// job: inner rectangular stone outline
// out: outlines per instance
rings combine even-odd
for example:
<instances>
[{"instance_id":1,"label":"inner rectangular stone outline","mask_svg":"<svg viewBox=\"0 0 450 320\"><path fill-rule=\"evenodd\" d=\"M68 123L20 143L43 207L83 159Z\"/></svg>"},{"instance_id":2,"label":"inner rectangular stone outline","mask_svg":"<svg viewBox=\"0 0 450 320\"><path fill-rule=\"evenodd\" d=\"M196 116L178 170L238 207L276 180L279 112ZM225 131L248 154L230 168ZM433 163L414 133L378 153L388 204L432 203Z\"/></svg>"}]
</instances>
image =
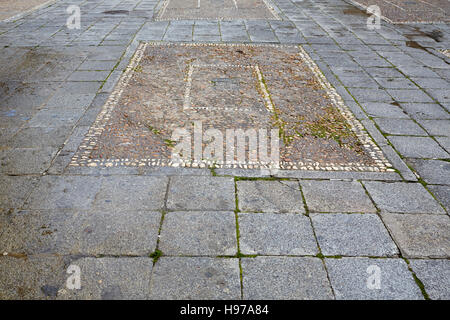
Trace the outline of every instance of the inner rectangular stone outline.
<instances>
[{"instance_id":1,"label":"inner rectangular stone outline","mask_svg":"<svg viewBox=\"0 0 450 320\"><path fill-rule=\"evenodd\" d=\"M256 47L296 47L299 51L298 53L318 80L323 88L325 88L330 99L350 125L352 129L370 156L374 161L376 165L370 166L359 163L348 163L344 164L309 162L281 162L279 169L284 170L315 171L348 171L371 172L395 172L381 150L367 133L362 125L344 103L341 97L326 79L314 62L300 45L250 44L228 44L206 43L181 43L177 46L222 46L237 47L241 46ZM155 159L130 159L126 158L116 159L90 159L89 156L99 139L110 117L113 110L132 77L136 67L144 56L145 50L149 45L158 46L169 46L174 44L165 42L149 42L140 44L121 78L86 135L68 166L108 167L127 166L135 167L139 166L157 166L161 167L168 166L178 167L180 163L172 163L172 160L159 158ZM264 169L264 166L244 166L240 164L224 164L219 168L258 169ZM194 163L182 165L187 167L204 168L205 164Z\"/></svg>"},{"instance_id":2,"label":"inner rectangular stone outline","mask_svg":"<svg viewBox=\"0 0 450 320\"><path fill-rule=\"evenodd\" d=\"M184 110L193 109L210 109L210 107L192 107L191 94L192 78L195 67L196 68L248 68L253 69L257 75L257 82L263 93L263 97L265 104L266 109L272 112L274 108L267 89L265 85L262 80L262 75L260 69L258 65L228 65L210 64L206 65L190 64L188 70L183 107ZM239 108L219 107L214 107L214 109L221 109L225 111L230 110L236 110ZM249 111L255 111L250 108ZM245 110L239 109L241 111Z\"/></svg>"},{"instance_id":3,"label":"inner rectangular stone outline","mask_svg":"<svg viewBox=\"0 0 450 320\"><path fill-rule=\"evenodd\" d=\"M182 14L177 16L169 15L167 13L167 9L171 10L170 5L173 0L164 0L164 1L156 17L155 16L155 21L185 20L234 20L238 19L257 20L263 19L264 20L282 20L280 16L269 2L269 0L252 0L254 1L261 2L261 4L265 5L265 8L272 18L262 15L258 16L257 14L253 16L244 15L244 14L239 15L239 9L238 1L246 1L244 0L228 0L235 8L236 12L227 16L220 16L219 14L215 16L206 17L198 15L188 15ZM190 0L194 3L197 2L196 8L180 8L184 11L188 9L200 9L202 4L202 0ZM249 10L246 8L240 8L242 9Z\"/></svg>"}]
</instances>

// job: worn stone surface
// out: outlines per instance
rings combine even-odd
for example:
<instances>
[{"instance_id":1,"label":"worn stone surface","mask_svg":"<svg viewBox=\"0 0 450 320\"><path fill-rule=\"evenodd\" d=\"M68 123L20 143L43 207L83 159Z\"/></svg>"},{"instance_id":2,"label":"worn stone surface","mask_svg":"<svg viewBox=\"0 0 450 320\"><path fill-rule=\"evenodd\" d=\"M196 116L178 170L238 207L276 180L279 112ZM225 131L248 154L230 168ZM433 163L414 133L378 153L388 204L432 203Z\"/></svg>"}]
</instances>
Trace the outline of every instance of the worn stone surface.
<instances>
[{"instance_id":1,"label":"worn stone surface","mask_svg":"<svg viewBox=\"0 0 450 320\"><path fill-rule=\"evenodd\" d=\"M53 255L28 256L21 254L6 255L0 256L0 298L5 300L28 299L55 299L57 292L64 283L66 277L63 258Z\"/></svg>"},{"instance_id":2,"label":"worn stone surface","mask_svg":"<svg viewBox=\"0 0 450 320\"><path fill-rule=\"evenodd\" d=\"M318 249L314 236L310 221L307 217L301 214L286 214L264 213L259 214L251 213L240 213L238 217L240 237L239 241L241 253L251 255L255 254L268 255L317 255Z\"/></svg>"},{"instance_id":3,"label":"worn stone surface","mask_svg":"<svg viewBox=\"0 0 450 320\"><path fill-rule=\"evenodd\" d=\"M382 222L378 216L374 214L313 214L311 218L317 239L322 252L326 256L335 256L339 255L346 256L392 256L398 254L398 250L395 244L390 237Z\"/></svg>"},{"instance_id":4,"label":"worn stone surface","mask_svg":"<svg viewBox=\"0 0 450 320\"><path fill-rule=\"evenodd\" d=\"M239 181L236 183L237 187L237 195L239 203L239 209L244 212L294 212L301 213L305 212L303 201L298 182L296 181Z\"/></svg>"},{"instance_id":5,"label":"worn stone surface","mask_svg":"<svg viewBox=\"0 0 450 320\"><path fill-rule=\"evenodd\" d=\"M33 189L36 185L39 179L38 177L28 176L8 176L0 175L0 206L5 209L14 208L20 208Z\"/></svg>"},{"instance_id":6,"label":"worn stone surface","mask_svg":"<svg viewBox=\"0 0 450 320\"><path fill-rule=\"evenodd\" d=\"M449 154L442 149L432 138L428 137L421 137L399 136L390 136L389 139L397 150L405 157L416 158L449 158Z\"/></svg>"},{"instance_id":7,"label":"worn stone surface","mask_svg":"<svg viewBox=\"0 0 450 320\"><path fill-rule=\"evenodd\" d=\"M86 209L90 208L95 198L96 193L98 192L101 186L102 180L97 177L73 176L44 176L41 180L37 187L35 188L26 202L25 208L32 209Z\"/></svg>"},{"instance_id":8,"label":"worn stone surface","mask_svg":"<svg viewBox=\"0 0 450 320\"><path fill-rule=\"evenodd\" d=\"M389 134L396 135L412 135L423 136L427 133L418 125L414 121L410 120L393 119L385 118L381 118L376 120L376 122L380 128L382 132Z\"/></svg>"},{"instance_id":9,"label":"worn stone surface","mask_svg":"<svg viewBox=\"0 0 450 320\"><path fill-rule=\"evenodd\" d=\"M168 180L168 177L138 176L130 176L126 177L120 176L115 177L106 177L103 181L102 185L98 193L96 194L93 206L95 208L122 210L158 210L163 209Z\"/></svg>"},{"instance_id":10,"label":"worn stone surface","mask_svg":"<svg viewBox=\"0 0 450 320\"><path fill-rule=\"evenodd\" d=\"M376 212L375 208L359 182L333 181L301 181L301 185L306 201L309 210L313 212Z\"/></svg>"},{"instance_id":11,"label":"worn stone surface","mask_svg":"<svg viewBox=\"0 0 450 320\"><path fill-rule=\"evenodd\" d=\"M256 258L246 258L242 259L243 278L243 289L244 299L256 300L273 299L291 300L334 299L327 276L321 260L317 258L305 257L258 257Z\"/></svg>"},{"instance_id":12,"label":"worn stone surface","mask_svg":"<svg viewBox=\"0 0 450 320\"><path fill-rule=\"evenodd\" d=\"M222 211L227 210L234 210L235 208L234 182L232 178L217 177L187 176L172 177L170 181L167 202L167 208L170 210L212 210Z\"/></svg>"},{"instance_id":13,"label":"worn stone surface","mask_svg":"<svg viewBox=\"0 0 450 320\"><path fill-rule=\"evenodd\" d=\"M443 136L450 137L450 120L447 120L441 119L439 120L419 120L420 123L430 135L437 136Z\"/></svg>"},{"instance_id":14,"label":"worn stone surface","mask_svg":"<svg viewBox=\"0 0 450 320\"><path fill-rule=\"evenodd\" d=\"M390 183L370 181L371 182L363 182L366 188L379 209L383 212L406 213L424 213L429 214L433 213L440 214L444 214L445 212L442 208L426 189L420 183L402 183L398 182Z\"/></svg>"},{"instance_id":15,"label":"worn stone surface","mask_svg":"<svg viewBox=\"0 0 450 320\"><path fill-rule=\"evenodd\" d=\"M0 151L0 173L3 174L15 175L26 174L42 174L50 165L52 160L56 154L57 150L54 148L49 147L42 149L18 148L5 151Z\"/></svg>"},{"instance_id":16,"label":"worn stone surface","mask_svg":"<svg viewBox=\"0 0 450 320\"><path fill-rule=\"evenodd\" d=\"M237 254L236 227L236 220L234 212L170 212L165 215L163 224L161 230L159 249L166 255L214 256L233 255Z\"/></svg>"},{"instance_id":17,"label":"worn stone surface","mask_svg":"<svg viewBox=\"0 0 450 320\"><path fill-rule=\"evenodd\" d=\"M71 265L80 267L81 289L73 289L63 288L58 292L57 299L62 300L71 299L69 300L79 299L84 300L88 299L93 300L122 300L126 299L137 300L148 299L152 264L152 259L137 257L135 258L82 258L71 262Z\"/></svg>"},{"instance_id":18,"label":"worn stone surface","mask_svg":"<svg viewBox=\"0 0 450 320\"><path fill-rule=\"evenodd\" d=\"M429 185L428 187L429 189L438 200L447 210L447 212L450 212L450 186Z\"/></svg>"},{"instance_id":19,"label":"worn stone surface","mask_svg":"<svg viewBox=\"0 0 450 320\"><path fill-rule=\"evenodd\" d=\"M240 299L241 295L240 288L240 272L238 259L228 258L191 257L161 257L154 267L152 275L150 298L158 300L163 299L173 300L188 299L204 300L205 299Z\"/></svg>"},{"instance_id":20,"label":"worn stone surface","mask_svg":"<svg viewBox=\"0 0 450 320\"><path fill-rule=\"evenodd\" d=\"M48 253L70 255L147 255L155 251L161 216L159 212L120 210L81 211L61 210L39 211L19 211L7 216L0 215L0 221L3 229L0 235L0 252L24 253L31 254Z\"/></svg>"},{"instance_id":21,"label":"worn stone surface","mask_svg":"<svg viewBox=\"0 0 450 320\"><path fill-rule=\"evenodd\" d=\"M359 258L343 258L339 259L325 259L326 266L335 295L337 300L358 300L362 299L389 300L422 300L423 296L405 262L401 259L381 259ZM378 276L378 270L380 275L379 290L376 282L373 277Z\"/></svg>"},{"instance_id":22,"label":"worn stone surface","mask_svg":"<svg viewBox=\"0 0 450 320\"><path fill-rule=\"evenodd\" d=\"M424 285L426 291L430 298L434 300L446 300L450 299L450 260L427 260L411 259L410 264L411 268Z\"/></svg>"},{"instance_id":23,"label":"worn stone surface","mask_svg":"<svg viewBox=\"0 0 450 320\"><path fill-rule=\"evenodd\" d=\"M416 119L450 119L450 114L443 108L437 104L410 103L402 103L402 108L412 117Z\"/></svg>"},{"instance_id":24,"label":"worn stone surface","mask_svg":"<svg viewBox=\"0 0 450 320\"><path fill-rule=\"evenodd\" d=\"M450 162L437 160L431 160L411 159L408 163L415 169L423 180L428 183L433 184L450 184Z\"/></svg>"},{"instance_id":25,"label":"worn stone surface","mask_svg":"<svg viewBox=\"0 0 450 320\"><path fill-rule=\"evenodd\" d=\"M450 218L446 215L420 215L398 214L383 214L382 218L397 244L402 252L403 256L411 258L448 258L450 255Z\"/></svg>"}]
</instances>

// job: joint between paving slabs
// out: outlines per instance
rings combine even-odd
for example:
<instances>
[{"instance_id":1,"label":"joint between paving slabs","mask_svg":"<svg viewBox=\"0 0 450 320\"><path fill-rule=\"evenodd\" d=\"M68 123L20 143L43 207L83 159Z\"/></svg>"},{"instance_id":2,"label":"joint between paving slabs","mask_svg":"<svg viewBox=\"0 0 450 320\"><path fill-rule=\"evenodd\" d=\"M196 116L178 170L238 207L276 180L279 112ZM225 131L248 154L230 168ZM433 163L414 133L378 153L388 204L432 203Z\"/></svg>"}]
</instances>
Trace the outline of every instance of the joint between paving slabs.
<instances>
[{"instance_id":1,"label":"joint between paving slabs","mask_svg":"<svg viewBox=\"0 0 450 320\"><path fill-rule=\"evenodd\" d=\"M241 299L245 298L244 297L243 292L243 272L241 256L240 247L240 234L238 216L239 211L240 213L239 206L239 202L237 188L237 184L236 180L234 180L234 184L235 204L235 208L234 212L235 216L236 231L237 247L237 254L239 266L240 274L240 279Z\"/></svg>"}]
</instances>

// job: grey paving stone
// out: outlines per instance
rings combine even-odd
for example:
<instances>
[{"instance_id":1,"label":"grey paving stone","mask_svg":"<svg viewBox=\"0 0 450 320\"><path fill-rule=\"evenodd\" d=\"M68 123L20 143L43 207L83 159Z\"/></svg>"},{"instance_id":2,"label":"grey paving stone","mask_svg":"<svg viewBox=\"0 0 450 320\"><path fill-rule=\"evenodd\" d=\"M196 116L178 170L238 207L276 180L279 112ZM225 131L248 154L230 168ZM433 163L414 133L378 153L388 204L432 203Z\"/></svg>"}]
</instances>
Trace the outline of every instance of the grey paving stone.
<instances>
[{"instance_id":1,"label":"grey paving stone","mask_svg":"<svg viewBox=\"0 0 450 320\"><path fill-rule=\"evenodd\" d=\"M55 299L57 292L68 276L65 271L63 258L53 255L26 256L10 254L6 256L0 256L0 284L0 299L14 300L33 299Z\"/></svg>"},{"instance_id":2,"label":"grey paving stone","mask_svg":"<svg viewBox=\"0 0 450 320\"><path fill-rule=\"evenodd\" d=\"M372 89L354 88L350 88L349 90L351 94L359 103L372 102L391 102L392 98L388 95L386 91L382 89Z\"/></svg>"},{"instance_id":3,"label":"grey paving stone","mask_svg":"<svg viewBox=\"0 0 450 320\"><path fill-rule=\"evenodd\" d=\"M447 92L449 91L447 87L446 89L427 89L427 92L431 94L431 96L441 103L446 103L450 102L450 94Z\"/></svg>"},{"instance_id":4,"label":"grey paving stone","mask_svg":"<svg viewBox=\"0 0 450 320\"><path fill-rule=\"evenodd\" d=\"M234 25L232 26L224 25L224 22L221 22L220 30L221 32L221 36L223 41L247 41L250 39L249 38L245 25Z\"/></svg>"},{"instance_id":5,"label":"grey paving stone","mask_svg":"<svg viewBox=\"0 0 450 320\"><path fill-rule=\"evenodd\" d=\"M390 136L389 139L399 153L405 157L416 158L433 158L437 159L444 158L449 158L450 155L441 148L432 138L426 137L395 136Z\"/></svg>"},{"instance_id":6,"label":"grey paving stone","mask_svg":"<svg viewBox=\"0 0 450 320\"><path fill-rule=\"evenodd\" d=\"M450 113L437 104L412 103L401 103L402 109L406 111L412 117L416 119L450 119Z\"/></svg>"},{"instance_id":7,"label":"grey paving stone","mask_svg":"<svg viewBox=\"0 0 450 320\"><path fill-rule=\"evenodd\" d=\"M52 160L55 156L57 152L57 147L47 147L42 149L18 148L0 151L0 173L17 175L26 174L38 174L42 173L49 168Z\"/></svg>"},{"instance_id":8,"label":"grey paving stone","mask_svg":"<svg viewBox=\"0 0 450 320\"><path fill-rule=\"evenodd\" d=\"M161 41L163 38L166 30L164 29L158 29L154 30L142 30L136 35L136 39L140 40L153 41Z\"/></svg>"},{"instance_id":9,"label":"grey paving stone","mask_svg":"<svg viewBox=\"0 0 450 320\"><path fill-rule=\"evenodd\" d=\"M369 102L367 103L362 103L361 105L368 115L374 117L399 118L398 119L402 118L407 119L410 117L402 110L402 109L397 106L387 103L383 103Z\"/></svg>"},{"instance_id":10,"label":"grey paving stone","mask_svg":"<svg viewBox=\"0 0 450 320\"><path fill-rule=\"evenodd\" d=\"M255 254L266 255L317 255L318 249L309 218L301 214L287 214L265 213L258 214L252 213L242 213L238 214L239 232L240 236L239 240L241 253L251 255Z\"/></svg>"},{"instance_id":11,"label":"grey paving stone","mask_svg":"<svg viewBox=\"0 0 450 320\"><path fill-rule=\"evenodd\" d=\"M93 205L94 208L125 210L158 210L163 208L168 181L168 177L144 176L122 176L118 175L104 178L100 189L95 198Z\"/></svg>"},{"instance_id":12,"label":"grey paving stone","mask_svg":"<svg viewBox=\"0 0 450 320\"><path fill-rule=\"evenodd\" d=\"M392 65L389 63L382 58L368 57L357 57L353 58L362 66L367 67L389 67Z\"/></svg>"},{"instance_id":13,"label":"grey paving stone","mask_svg":"<svg viewBox=\"0 0 450 320\"><path fill-rule=\"evenodd\" d=\"M427 187L447 210L447 212L450 212L450 186L446 186L428 185Z\"/></svg>"},{"instance_id":14,"label":"grey paving stone","mask_svg":"<svg viewBox=\"0 0 450 320\"><path fill-rule=\"evenodd\" d=\"M77 125L72 131L70 135L66 141L65 142L61 152L57 156L62 156L67 155L70 151L75 152L78 148L82 142L90 127L91 126Z\"/></svg>"},{"instance_id":15,"label":"grey paving stone","mask_svg":"<svg viewBox=\"0 0 450 320\"><path fill-rule=\"evenodd\" d=\"M387 91L396 101L401 102L418 103L416 102L425 103L432 103L433 101L429 96L422 91L420 90L410 90L392 89L388 89Z\"/></svg>"},{"instance_id":16,"label":"grey paving stone","mask_svg":"<svg viewBox=\"0 0 450 320\"><path fill-rule=\"evenodd\" d=\"M325 269L321 260L317 258L307 257L257 257L255 258L242 258L243 286L243 298L251 300L264 300L268 299L295 300L303 299L308 300L313 300L333 299L333 296Z\"/></svg>"},{"instance_id":17,"label":"grey paving stone","mask_svg":"<svg viewBox=\"0 0 450 320\"><path fill-rule=\"evenodd\" d=\"M109 70L107 71L76 71L72 73L68 79L70 81L104 81L108 76L110 72Z\"/></svg>"},{"instance_id":18,"label":"grey paving stone","mask_svg":"<svg viewBox=\"0 0 450 320\"><path fill-rule=\"evenodd\" d=\"M368 76L364 77L339 77L340 81L342 82L344 86L354 88L378 88L378 84L372 79Z\"/></svg>"},{"instance_id":19,"label":"grey paving stone","mask_svg":"<svg viewBox=\"0 0 450 320\"><path fill-rule=\"evenodd\" d=\"M60 108L42 109L37 112L28 123L28 127L48 127L69 126L73 126L84 113L85 107L78 107L76 108Z\"/></svg>"},{"instance_id":20,"label":"grey paving stone","mask_svg":"<svg viewBox=\"0 0 450 320\"><path fill-rule=\"evenodd\" d=\"M90 208L101 186L102 181L99 177L79 176L44 176L38 185L33 191L23 207L30 209L86 209Z\"/></svg>"},{"instance_id":21,"label":"grey paving stone","mask_svg":"<svg viewBox=\"0 0 450 320\"><path fill-rule=\"evenodd\" d=\"M312 214L311 218L317 239L323 254L326 256L334 256L338 255L349 256L393 256L399 253L395 244L390 237L382 222L376 214Z\"/></svg>"},{"instance_id":22,"label":"grey paving stone","mask_svg":"<svg viewBox=\"0 0 450 320\"><path fill-rule=\"evenodd\" d=\"M26 84L18 88L15 93L5 100L2 104L11 108L18 107L36 107L40 106L47 101L54 94L56 89L53 83L41 86L39 85L33 85L31 89L31 84Z\"/></svg>"},{"instance_id":23,"label":"grey paving stone","mask_svg":"<svg viewBox=\"0 0 450 320\"><path fill-rule=\"evenodd\" d=\"M33 189L37 184L40 178L36 176L10 176L0 175L0 207L5 209L16 208L20 208Z\"/></svg>"},{"instance_id":24,"label":"grey paving stone","mask_svg":"<svg viewBox=\"0 0 450 320\"><path fill-rule=\"evenodd\" d=\"M403 76L399 71L394 68L371 67L367 67L363 69L370 75L376 78L376 77L399 78L404 78L404 74Z\"/></svg>"},{"instance_id":25,"label":"grey paving stone","mask_svg":"<svg viewBox=\"0 0 450 320\"><path fill-rule=\"evenodd\" d=\"M161 213L155 212L126 210L82 211L44 210L46 211L21 211L5 216L0 216L0 221L3 226L4 232L0 233L0 252L22 252L28 254L51 253L66 255L147 255L155 251L161 217Z\"/></svg>"},{"instance_id":26,"label":"grey paving stone","mask_svg":"<svg viewBox=\"0 0 450 320\"><path fill-rule=\"evenodd\" d=\"M363 76L363 77L367 75L362 68L354 67L342 67L330 66L330 68L334 74L335 74L339 77L356 77Z\"/></svg>"},{"instance_id":27,"label":"grey paving stone","mask_svg":"<svg viewBox=\"0 0 450 320\"><path fill-rule=\"evenodd\" d=\"M236 35L231 36L225 33L225 34L223 33L221 38L223 42L249 42L250 40L248 34Z\"/></svg>"},{"instance_id":28,"label":"grey paving stone","mask_svg":"<svg viewBox=\"0 0 450 320\"><path fill-rule=\"evenodd\" d=\"M450 83L449 82L439 78L430 78L414 77L410 79L413 81L420 86L420 87L429 89L430 88L434 88L439 89L437 88L448 89L450 85Z\"/></svg>"},{"instance_id":29,"label":"grey paving stone","mask_svg":"<svg viewBox=\"0 0 450 320\"><path fill-rule=\"evenodd\" d=\"M251 21L247 20L246 22L247 30L251 40L254 42L278 42L278 40L275 35L274 31L273 31L268 23L264 21Z\"/></svg>"},{"instance_id":30,"label":"grey paving stone","mask_svg":"<svg viewBox=\"0 0 450 320\"><path fill-rule=\"evenodd\" d=\"M91 103L95 96L95 93L83 93L83 94L71 92L69 88L64 91L59 91L45 104L45 108L51 109L54 108L74 108L72 109L81 108L83 109L88 107Z\"/></svg>"},{"instance_id":31,"label":"grey paving stone","mask_svg":"<svg viewBox=\"0 0 450 320\"><path fill-rule=\"evenodd\" d=\"M299 44L306 43L306 40L302 37L300 33L296 32L297 33L287 33L275 32L276 36L280 42L281 43Z\"/></svg>"},{"instance_id":32,"label":"grey paving stone","mask_svg":"<svg viewBox=\"0 0 450 320\"><path fill-rule=\"evenodd\" d=\"M72 128L68 126L64 126L62 127L38 127L24 128L18 131L16 135L8 141L8 145L14 148L37 148L56 147L61 147L71 132Z\"/></svg>"},{"instance_id":33,"label":"grey paving stone","mask_svg":"<svg viewBox=\"0 0 450 320\"><path fill-rule=\"evenodd\" d=\"M166 255L179 255L210 256L236 255L238 251L237 244L236 220L234 212L170 212L165 215L161 231L159 249Z\"/></svg>"},{"instance_id":34,"label":"grey paving stone","mask_svg":"<svg viewBox=\"0 0 450 320\"><path fill-rule=\"evenodd\" d=\"M439 78L439 76L429 68L420 66L416 63L409 65L402 66L404 65L398 65L397 68L402 72L408 76L411 77L432 77Z\"/></svg>"},{"instance_id":35,"label":"grey paving stone","mask_svg":"<svg viewBox=\"0 0 450 320\"><path fill-rule=\"evenodd\" d=\"M446 215L421 215L399 214L387 214L382 214L382 218L404 256L408 258L448 258L450 255L450 218Z\"/></svg>"},{"instance_id":36,"label":"grey paving stone","mask_svg":"<svg viewBox=\"0 0 450 320\"><path fill-rule=\"evenodd\" d=\"M123 70L117 69L115 70L114 70L105 82L101 89L99 90L102 94L107 93L111 93L115 87L116 84L123 72Z\"/></svg>"},{"instance_id":37,"label":"grey paving stone","mask_svg":"<svg viewBox=\"0 0 450 320\"><path fill-rule=\"evenodd\" d=\"M57 299L62 300L87 300L121 300L125 299L136 300L148 299L149 295L149 288L152 265L152 259L139 257L127 258L119 257L121 258L83 258L71 262L71 264L80 267L81 285L81 289L77 290L72 290L67 288L63 288L58 291Z\"/></svg>"},{"instance_id":38,"label":"grey paving stone","mask_svg":"<svg viewBox=\"0 0 450 320\"><path fill-rule=\"evenodd\" d=\"M301 184L308 208L312 212L364 212L368 213L372 212L376 212L376 209L367 195L359 182L354 181L350 182L346 181L312 181L302 180L300 184Z\"/></svg>"},{"instance_id":39,"label":"grey paving stone","mask_svg":"<svg viewBox=\"0 0 450 320\"><path fill-rule=\"evenodd\" d=\"M219 27L218 23L204 25L195 23L197 24L195 25L194 26L194 37L195 35L208 36L219 36L220 34Z\"/></svg>"},{"instance_id":40,"label":"grey paving stone","mask_svg":"<svg viewBox=\"0 0 450 320\"><path fill-rule=\"evenodd\" d=\"M382 87L388 89L416 89L417 87L416 85L409 80L405 78L384 78L376 77L375 79L379 84Z\"/></svg>"},{"instance_id":41,"label":"grey paving stone","mask_svg":"<svg viewBox=\"0 0 450 320\"><path fill-rule=\"evenodd\" d=\"M375 120L379 127L381 131L388 134L397 135L410 135L427 136L427 133L417 124L414 121L405 119L398 119L380 118Z\"/></svg>"},{"instance_id":42,"label":"grey paving stone","mask_svg":"<svg viewBox=\"0 0 450 320\"><path fill-rule=\"evenodd\" d=\"M192 27L194 26L188 26L187 28L181 29L176 29L169 26L164 36L163 40L168 41L192 41Z\"/></svg>"},{"instance_id":43,"label":"grey paving stone","mask_svg":"<svg viewBox=\"0 0 450 320\"><path fill-rule=\"evenodd\" d=\"M437 136L443 136L450 137L450 120L419 120L418 122L427 130L430 135Z\"/></svg>"},{"instance_id":44,"label":"grey paving stone","mask_svg":"<svg viewBox=\"0 0 450 320\"><path fill-rule=\"evenodd\" d=\"M428 183L435 184L450 184L450 162L437 160L428 160L416 159L412 159L407 162L418 172L418 173L423 180Z\"/></svg>"},{"instance_id":45,"label":"grey paving stone","mask_svg":"<svg viewBox=\"0 0 450 320\"><path fill-rule=\"evenodd\" d=\"M118 61L113 60L101 61L97 61L85 60L78 68L78 70L89 71L87 70L96 71L101 71L112 70L115 66L117 62Z\"/></svg>"},{"instance_id":46,"label":"grey paving stone","mask_svg":"<svg viewBox=\"0 0 450 320\"><path fill-rule=\"evenodd\" d=\"M442 208L423 186L419 183L408 183L398 182L390 183L374 181L363 182L367 190L377 206L382 212L403 213L411 213L440 214L444 214L445 212Z\"/></svg>"},{"instance_id":47,"label":"grey paving stone","mask_svg":"<svg viewBox=\"0 0 450 320\"><path fill-rule=\"evenodd\" d=\"M237 187L237 193L239 204L239 209L244 212L278 212L282 213L291 212L304 213L305 211L299 185L297 181L266 181L261 180L257 181L239 181L236 183Z\"/></svg>"},{"instance_id":48,"label":"grey paving stone","mask_svg":"<svg viewBox=\"0 0 450 320\"><path fill-rule=\"evenodd\" d=\"M413 259L409 261L412 269L417 276L422 282L424 284L425 290L431 299L436 300L450 300L450 260L419 260Z\"/></svg>"},{"instance_id":49,"label":"grey paving stone","mask_svg":"<svg viewBox=\"0 0 450 320\"><path fill-rule=\"evenodd\" d=\"M448 137L435 137L435 138L440 145L450 154L450 138Z\"/></svg>"},{"instance_id":50,"label":"grey paving stone","mask_svg":"<svg viewBox=\"0 0 450 320\"><path fill-rule=\"evenodd\" d=\"M194 35L193 37L193 41L206 42L220 42L221 38L220 35Z\"/></svg>"},{"instance_id":51,"label":"grey paving stone","mask_svg":"<svg viewBox=\"0 0 450 320\"><path fill-rule=\"evenodd\" d=\"M236 300L241 298L240 277L240 271L238 259L232 258L189 257L161 257L154 266L151 283L151 299L175 300L190 299L202 300L207 299L219 299Z\"/></svg>"},{"instance_id":52,"label":"grey paving stone","mask_svg":"<svg viewBox=\"0 0 450 320\"><path fill-rule=\"evenodd\" d=\"M233 178L219 177L191 176L177 176L170 179L169 190L167 201L167 208L170 210L215 210L220 211L235 210L235 205L234 182Z\"/></svg>"},{"instance_id":53,"label":"grey paving stone","mask_svg":"<svg viewBox=\"0 0 450 320\"><path fill-rule=\"evenodd\" d=\"M380 300L422 300L423 296L412 275L408 269L407 264L401 259L382 259L356 258L325 259L325 261L333 290L338 300L367 300L371 299ZM377 290L377 282L373 279L377 275L376 270L379 270L380 279L379 286Z\"/></svg>"},{"instance_id":54,"label":"grey paving stone","mask_svg":"<svg viewBox=\"0 0 450 320\"><path fill-rule=\"evenodd\" d=\"M96 82L91 81L87 82L69 81L65 81L57 92L57 94L65 95L63 94L69 92L72 94L95 94L98 90L102 84L100 81ZM101 62L103 61L98 61Z\"/></svg>"}]
</instances>

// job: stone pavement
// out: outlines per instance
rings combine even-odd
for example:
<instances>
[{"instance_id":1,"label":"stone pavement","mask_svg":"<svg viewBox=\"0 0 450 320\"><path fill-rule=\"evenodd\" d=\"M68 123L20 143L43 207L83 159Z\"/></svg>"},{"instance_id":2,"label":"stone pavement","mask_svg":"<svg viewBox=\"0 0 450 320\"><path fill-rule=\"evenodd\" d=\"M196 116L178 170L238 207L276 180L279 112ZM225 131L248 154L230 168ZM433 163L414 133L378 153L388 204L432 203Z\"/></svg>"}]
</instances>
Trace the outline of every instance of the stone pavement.
<instances>
[{"instance_id":1,"label":"stone pavement","mask_svg":"<svg viewBox=\"0 0 450 320\"><path fill-rule=\"evenodd\" d=\"M138 0L62 0L12 21L0 24L0 299L403 299L450 299L450 58L443 53L450 48L450 28L448 24L390 24L382 20L380 29L369 30L366 14L343 0L274 0L232 1L190 1ZM286 168L272 172L242 166L222 167L182 167L170 165L133 165L132 161L95 166L71 165L92 128L110 106L126 110L126 104L107 104L120 86L139 45L157 41L176 43L212 43L266 45L300 45L346 107L389 164L389 170L341 170L324 165ZM67 29L68 6L79 5L81 14L81 29ZM223 76L208 83L233 88L240 82L225 81ZM71 282L80 270L81 289L72 289ZM151 94L153 83L134 83ZM132 74L146 73L135 65ZM232 19L221 12L234 12ZM189 18L182 15L189 8Z\"/></svg>"},{"instance_id":2,"label":"stone pavement","mask_svg":"<svg viewBox=\"0 0 450 320\"><path fill-rule=\"evenodd\" d=\"M39 8L52 4L55 0L3 0L0 4L0 21L7 20L14 20L19 18Z\"/></svg>"}]
</instances>

